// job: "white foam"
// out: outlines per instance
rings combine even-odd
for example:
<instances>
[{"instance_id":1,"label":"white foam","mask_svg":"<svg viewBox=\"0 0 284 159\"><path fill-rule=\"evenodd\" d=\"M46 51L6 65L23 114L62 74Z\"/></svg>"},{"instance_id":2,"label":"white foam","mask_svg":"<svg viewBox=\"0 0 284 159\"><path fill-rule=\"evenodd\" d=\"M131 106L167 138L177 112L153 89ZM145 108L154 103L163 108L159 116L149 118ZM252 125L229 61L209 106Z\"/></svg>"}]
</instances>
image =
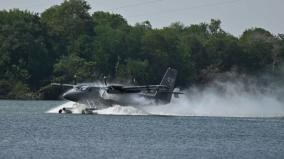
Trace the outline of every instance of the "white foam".
<instances>
[{"instance_id":1,"label":"white foam","mask_svg":"<svg viewBox=\"0 0 284 159\"><path fill-rule=\"evenodd\" d=\"M107 108L99 110L97 110L94 112L98 114L113 115L148 115L150 114L140 109L134 107L128 106L124 106L116 105L108 108Z\"/></svg>"},{"instance_id":2,"label":"white foam","mask_svg":"<svg viewBox=\"0 0 284 159\"><path fill-rule=\"evenodd\" d=\"M208 116L231 117L284 117L284 105L274 97L265 96L261 97L247 96L246 95L240 96L232 96L228 97L214 94L207 93L200 96L188 97L183 97L180 99L174 99L171 104L169 104L162 106L155 106L155 105L144 107L143 109L148 112L152 114L163 115L188 116Z\"/></svg>"},{"instance_id":3,"label":"white foam","mask_svg":"<svg viewBox=\"0 0 284 159\"><path fill-rule=\"evenodd\" d=\"M58 113L60 109L66 108L68 109L72 109L72 113L76 114L80 114L84 108L85 109L88 106L81 104L70 101L68 102L67 102L58 106L55 107L47 111L46 113Z\"/></svg>"}]
</instances>

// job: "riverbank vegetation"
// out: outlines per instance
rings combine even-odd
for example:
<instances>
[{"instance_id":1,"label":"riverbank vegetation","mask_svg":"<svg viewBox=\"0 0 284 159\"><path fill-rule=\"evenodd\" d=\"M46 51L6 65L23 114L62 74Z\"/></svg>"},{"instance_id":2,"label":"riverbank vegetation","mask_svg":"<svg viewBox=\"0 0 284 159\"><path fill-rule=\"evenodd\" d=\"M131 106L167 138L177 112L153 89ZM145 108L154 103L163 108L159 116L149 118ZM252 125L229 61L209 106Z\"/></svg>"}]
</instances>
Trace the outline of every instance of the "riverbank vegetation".
<instances>
[{"instance_id":1,"label":"riverbank vegetation","mask_svg":"<svg viewBox=\"0 0 284 159\"><path fill-rule=\"evenodd\" d=\"M154 84L159 83L160 79L167 67L176 68L179 72L176 86L188 87L194 84L202 84L210 81L212 74L232 71L242 74L260 74L264 72L276 73L279 69L284 57L284 35L274 35L262 28L252 28L245 30L239 38L221 29L221 20L212 19L209 23L194 24L186 26L179 22L173 23L169 26L157 29L152 27L149 21L138 23L133 26L128 24L126 20L120 15L101 11L90 13L90 6L84 0L67 0L60 4L47 9L41 14L16 9L0 11L0 98L28 99L39 98L38 92L52 82L72 83L75 75L77 82L86 82L101 80L103 76L107 76L111 79L125 82L132 81L135 77L136 84Z\"/></svg>"}]
</instances>

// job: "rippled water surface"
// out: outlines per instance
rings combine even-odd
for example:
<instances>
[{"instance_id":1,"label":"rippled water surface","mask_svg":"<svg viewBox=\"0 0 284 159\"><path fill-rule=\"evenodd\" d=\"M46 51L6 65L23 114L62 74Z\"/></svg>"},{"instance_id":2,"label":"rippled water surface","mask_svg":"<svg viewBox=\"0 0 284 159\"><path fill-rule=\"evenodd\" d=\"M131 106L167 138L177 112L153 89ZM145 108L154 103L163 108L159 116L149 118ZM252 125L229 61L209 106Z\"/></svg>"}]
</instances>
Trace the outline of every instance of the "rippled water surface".
<instances>
[{"instance_id":1,"label":"rippled water surface","mask_svg":"<svg viewBox=\"0 0 284 159\"><path fill-rule=\"evenodd\" d=\"M0 100L0 158L39 158L43 159L52 158L158 158L247 158L263 159L270 158L284 158L284 118L244 118L200 117L158 116L143 115L141 116L113 115L95 115L63 114L56 114L44 113L48 110L63 103L62 101L14 101Z\"/></svg>"}]
</instances>

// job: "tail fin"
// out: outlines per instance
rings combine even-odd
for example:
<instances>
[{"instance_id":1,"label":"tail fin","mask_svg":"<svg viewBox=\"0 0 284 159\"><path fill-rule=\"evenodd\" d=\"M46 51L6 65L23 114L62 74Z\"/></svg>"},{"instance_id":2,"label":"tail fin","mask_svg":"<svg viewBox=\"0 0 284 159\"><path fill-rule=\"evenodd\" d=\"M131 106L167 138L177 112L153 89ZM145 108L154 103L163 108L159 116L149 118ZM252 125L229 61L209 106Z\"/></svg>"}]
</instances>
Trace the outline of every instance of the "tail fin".
<instances>
[{"instance_id":1,"label":"tail fin","mask_svg":"<svg viewBox=\"0 0 284 159\"><path fill-rule=\"evenodd\" d=\"M177 70L169 67L164 75L164 76L160 84L160 85L164 85L168 87L169 88L165 91L166 90L157 90L156 95L156 99L163 104L170 103L172 95L172 93L174 89L176 79L177 75Z\"/></svg>"}]
</instances>

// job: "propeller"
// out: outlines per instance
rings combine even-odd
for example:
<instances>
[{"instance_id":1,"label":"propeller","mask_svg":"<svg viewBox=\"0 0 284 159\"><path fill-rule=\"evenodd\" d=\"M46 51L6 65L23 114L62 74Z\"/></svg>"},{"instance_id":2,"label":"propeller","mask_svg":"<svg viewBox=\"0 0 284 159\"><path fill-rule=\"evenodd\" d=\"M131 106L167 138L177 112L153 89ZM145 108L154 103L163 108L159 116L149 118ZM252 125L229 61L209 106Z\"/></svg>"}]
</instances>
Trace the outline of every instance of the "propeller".
<instances>
[{"instance_id":1,"label":"propeller","mask_svg":"<svg viewBox=\"0 0 284 159\"><path fill-rule=\"evenodd\" d=\"M108 77L104 76L104 83L106 87L107 85L107 78Z\"/></svg>"},{"instance_id":2,"label":"propeller","mask_svg":"<svg viewBox=\"0 0 284 159\"><path fill-rule=\"evenodd\" d=\"M74 80L74 85L77 85L77 75L76 74L73 76Z\"/></svg>"}]
</instances>

